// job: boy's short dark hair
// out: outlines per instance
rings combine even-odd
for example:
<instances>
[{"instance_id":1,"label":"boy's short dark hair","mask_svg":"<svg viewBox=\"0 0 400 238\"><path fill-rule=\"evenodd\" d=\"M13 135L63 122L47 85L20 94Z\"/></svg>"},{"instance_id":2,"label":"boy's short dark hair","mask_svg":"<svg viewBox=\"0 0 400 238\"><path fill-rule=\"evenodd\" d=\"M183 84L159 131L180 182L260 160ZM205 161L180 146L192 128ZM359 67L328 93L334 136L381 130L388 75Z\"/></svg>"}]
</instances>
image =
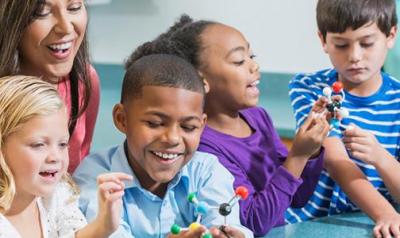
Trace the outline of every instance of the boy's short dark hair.
<instances>
[{"instance_id":1,"label":"boy's short dark hair","mask_svg":"<svg viewBox=\"0 0 400 238\"><path fill-rule=\"evenodd\" d=\"M325 41L327 32L338 33L344 32L349 28L354 30L370 22L376 23L379 29L387 36L390 34L390 30L397 24L396 7L395 0L319 0L317 4L317 22L318 28L322 35Z\"/></svg>"},{"instance_id":2,"label":"boy's short dark hair","mask_svg":"<svg viewBox=\"0 0 400 238\"><path fill-rule=\"evenodd\" d=\"M123 81L121 97L121 103L125 103L128 99L140 97L142 93L142 88L145 86L160 86L176 88L180 88L199 93L204 94L204 85L196 69L187 61L177 56L164 54L154 54L150 55L144 56L134 61L130 61L125 65L126 69L126 73Z\"/></svg>"}]
</instances>

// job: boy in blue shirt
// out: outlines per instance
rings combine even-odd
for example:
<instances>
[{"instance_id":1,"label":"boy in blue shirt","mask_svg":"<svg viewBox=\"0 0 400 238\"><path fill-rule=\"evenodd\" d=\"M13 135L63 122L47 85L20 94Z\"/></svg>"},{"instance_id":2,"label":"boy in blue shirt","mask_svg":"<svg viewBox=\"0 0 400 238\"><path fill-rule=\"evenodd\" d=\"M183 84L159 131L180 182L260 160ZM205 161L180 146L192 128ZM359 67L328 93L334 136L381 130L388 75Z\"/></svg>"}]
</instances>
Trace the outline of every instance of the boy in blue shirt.
<instances>
[{"instance_id":1,"label":"boy in blue shirt","mask_svg":"<svg viewBox=\"0 0 400 238\"><path fill-rule=\"evenodd\" d=\"M290 95L298 127L302 124L312 105L322 93L323 88L331 86L336 81L342 82L344 87L344 102L341 106L349 110L350 116L342 120L339 128L332 130L329 137L324 141L325 153L325 170L321 175L318 185L307 205L300 209L289 209L286 214L286 221L292 223L318 217L361 209L375 221L374 235L378 237L400 236L400 217L389 201L400 198L400 166L398 162L400 132L400 82L381 71L388 49L393 46L397 30L396 6L393 0L319 0L317 4L317 20L320 39L324 50L329 56L334 68L320 71L312 74L298 74L290 83ZM347 129L350 124L352 129Z\"/></svg>"},{"instance_id":2,"label":"boy in blue shirt","mask_svg":"<svg viewBox=\"0 0 400 238\"><path fill-rule=\"evenodd\" d=\"M133 183L127 183L123 200L123 208L120 228L111 237L135 237L139 238L156 237L201 237L207 227L214 238L227 236L216 227L224 224L224 219L215 208L227 201L233 196L233 177L218 161L214 156L196 151L206 119L203 109L204 99L204 90L202 82L196 70L187 62L176 56L159 54L146 56L134 61L128 61L122 89L121 102L114 107L113 114L114 123L119 130L126 135L126 142L101 153L92 154L84 160L75 172L74 179L82 189L80 206L89 221L97 214L96 193L96 176L107 171L118 171L133 175ZM182 232L177 235L168 235L172 225L177 224L182 227L188 227L196 218L195 206L187 201L188 194L197 192L197 199L207 203L211 208L201 221L202 226L196 229ZM224 231L232 237L253 237L250 231L240 225L238 205L227 218L228 227Z\"/></svg>"}]
</instances>

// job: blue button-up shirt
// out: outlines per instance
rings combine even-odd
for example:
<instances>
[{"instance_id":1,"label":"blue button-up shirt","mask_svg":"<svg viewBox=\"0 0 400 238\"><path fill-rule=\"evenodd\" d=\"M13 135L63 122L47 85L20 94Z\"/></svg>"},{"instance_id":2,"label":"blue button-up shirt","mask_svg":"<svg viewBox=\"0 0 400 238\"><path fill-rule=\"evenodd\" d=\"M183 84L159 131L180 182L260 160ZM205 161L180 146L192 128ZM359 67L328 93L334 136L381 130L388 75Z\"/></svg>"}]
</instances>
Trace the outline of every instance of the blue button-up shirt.
<instances>
[{"instance_id":1,"label":"blue button-up shirt","mask_svg":"<svg viewBox=\"0 0 400 238\"><path fill-rule=\"evenodd\" d=\"M169 184L165 195L162 199L143 188L130 167L122 144L102 152L93 154L84 159L75 172L73 177L81 189L80 208L90 222L96 217L98 204L97 197L96 177L100 174L110 172L123 172L134 176L133 181L127 182L123 199L123 208L120 228L110 237L129 237L146 238L165 237L174 223L182 227L187 227L196 220L195 206L186 200L189 193L196 192L198 200L206 202L210 207L207 215L202 217L201 224L210 227L224 224L224 219L218 212L218 208L221 203L227 202L234 196L233 185L233 176L220 164L215 156L206 153L196 152L191 159L174 178ZM227 218L227 224L238 228L248 237L253 237L252 233L240 224L239 217L239 207L237 203L233 208L232 212Z\"/></svg>"}]
</instances>

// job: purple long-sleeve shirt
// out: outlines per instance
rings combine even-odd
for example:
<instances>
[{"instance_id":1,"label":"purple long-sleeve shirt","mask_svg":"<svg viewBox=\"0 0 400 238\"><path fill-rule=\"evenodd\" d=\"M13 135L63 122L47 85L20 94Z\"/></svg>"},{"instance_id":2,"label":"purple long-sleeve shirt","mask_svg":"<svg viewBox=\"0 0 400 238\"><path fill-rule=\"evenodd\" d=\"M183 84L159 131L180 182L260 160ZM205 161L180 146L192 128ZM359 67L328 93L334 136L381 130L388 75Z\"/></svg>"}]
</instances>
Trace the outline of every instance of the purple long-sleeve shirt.
<instances>
[{"instance_id":1,"label":"purple long-sleeve shirt","mask_svg":"<svg viewBox=\"0 0 400 238\"><path fill-rule=\"evenodd\" d=\"M249 197L245 200L240 201L240 212L242 224L246 226L252 230L256 236L261 236L266 234L272 227L284 224L284 212L291 205L297 207L304 206L313 192L323 166L323 149L317 158L308 161L300 179L296 178L282 166L287 156L288 152L285 146L281 141L276 131L273 126L271 119L265 110L259 107L256 107L240 111L241 115L252 129L253 133L249 137L243 138L239 138L224 134L206 126L202 135L199 150L211 153L217 156L222 164L235 176L234 187L242 185L247 187L249 191Z\"/></svg>"}]
</instances>

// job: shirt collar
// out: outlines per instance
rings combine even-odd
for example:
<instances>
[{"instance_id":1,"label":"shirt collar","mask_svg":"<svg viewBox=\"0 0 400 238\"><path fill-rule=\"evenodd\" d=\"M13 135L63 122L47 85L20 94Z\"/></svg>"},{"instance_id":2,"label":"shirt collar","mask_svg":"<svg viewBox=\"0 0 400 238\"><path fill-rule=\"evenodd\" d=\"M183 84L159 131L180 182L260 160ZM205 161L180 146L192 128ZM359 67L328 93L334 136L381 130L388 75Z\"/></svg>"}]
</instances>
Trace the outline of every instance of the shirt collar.
<instances>
[{"instance_id":1,"label":"shirt collar","mask_svg":"<svg viewBox=\"0 0 400 238\"><path fill-rule=\"evenodd\" d=\"M128 160L124 150L124 147L125 143L122 143L124 144L119 145L117 149L116 153L113 154L111 160L111 171L114 172L122 172L133 176L133 180L125 182L125 188L129 188L141 186L138 180L130 166L128 162Z\"/></svg>"}]
</instances>

